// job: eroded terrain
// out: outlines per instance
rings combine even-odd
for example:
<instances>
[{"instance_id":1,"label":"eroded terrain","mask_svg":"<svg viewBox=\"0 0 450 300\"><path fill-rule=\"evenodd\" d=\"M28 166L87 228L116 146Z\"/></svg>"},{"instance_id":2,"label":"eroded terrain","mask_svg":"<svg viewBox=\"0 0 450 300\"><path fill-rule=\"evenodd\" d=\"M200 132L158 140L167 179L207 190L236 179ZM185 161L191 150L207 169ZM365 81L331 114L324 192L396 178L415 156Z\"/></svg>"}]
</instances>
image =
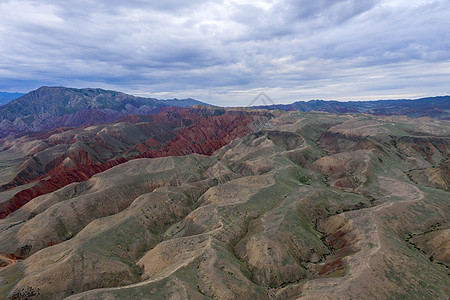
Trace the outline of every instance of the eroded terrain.
<instances>
[{"instance_id":1,"label":"eroded terrain","mask_svg":"<svg viewBox=\"0 0 450 300\"><path fill-rule=\"evenodd\" d=\"M8 151L25 154L27 159L17 173L35 174L34 180L23 180L30 176L9 177L11 185L6 191L52 178L65 178L74 165L94 165L120 159L119 163L84 177L66 181L63 186L32 198L0 220L0 280L0 294L7 298L72 299L372 299L404 298L447 299L450 295L448 274L449 152L449 121L320 113L273 112L259 116L257 111L220 117L225 112L203 113L203 118L184 115L184 125L171 118L170 124L180 124L174 135L166 136L160 131L145 135L129 134L148 127L148 120L131 117L112 126L83 128L50 134L39 139L7 140ZM81 160L67 149L75 145L89 154L90 162ZM227 142L214 149L207 141L213 137ZM208 130L194 124L215 120ZM100 149L109 149L109 157L99 157ZM40 161L40 170L30 163L33 158ZM59 159L51 164L54 152Z\"/></svg>"}]
</instances>

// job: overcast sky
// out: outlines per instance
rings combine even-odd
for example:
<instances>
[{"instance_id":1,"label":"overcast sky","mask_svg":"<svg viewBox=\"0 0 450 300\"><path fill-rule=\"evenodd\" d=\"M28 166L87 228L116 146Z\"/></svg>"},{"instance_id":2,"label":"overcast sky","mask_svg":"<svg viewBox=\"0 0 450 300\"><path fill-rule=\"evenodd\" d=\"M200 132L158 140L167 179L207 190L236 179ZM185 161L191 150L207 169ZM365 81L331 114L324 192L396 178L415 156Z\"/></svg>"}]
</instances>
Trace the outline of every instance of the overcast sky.
<instances>
[{"instance_id":1,"label":"overcast sky","mask_svg":"<svg viewBox=\"0 0 450 300\"><path fill-rule=\"evenodd\" d=\"M311 99L362 100L408 98L450 94L450 0L437 1L419 0L289 0L276 1L242 0L207 1L203 0L162 0L156 1L134 0L122 1L56 0L23 1L19 0L0 0L0 91L27 92L41 86L98 87L116 90L136 95L160 98L193 98L219 105L247 105L262 90L278 104Z\"/></svg>"}]
</instances>

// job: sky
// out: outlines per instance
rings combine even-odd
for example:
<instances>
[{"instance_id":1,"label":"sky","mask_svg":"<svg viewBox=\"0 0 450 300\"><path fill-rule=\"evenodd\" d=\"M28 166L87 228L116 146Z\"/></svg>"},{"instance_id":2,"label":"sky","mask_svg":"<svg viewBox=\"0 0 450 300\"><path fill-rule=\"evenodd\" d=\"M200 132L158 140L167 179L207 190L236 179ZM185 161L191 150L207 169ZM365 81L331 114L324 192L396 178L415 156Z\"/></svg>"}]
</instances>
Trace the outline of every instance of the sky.
<instances>
[{"instance_id":1,"label":"sky","mask_svg":"<svg viewBox=\"0 0 450 300\"><path fill-rule=\"evenodd\" d=\"M225 106L247 105L261 92L265 92L275 103L289 103L300 100L320 99L340 101L411 98L450 94L450 0L233 0L213 1L201 0L129 1L51 0L0 0L0 92L27 92L43 86L94 87L116 90L135 95L164 99L171 98L193 98L213 104Z\"/></svg>"}]
</instances>

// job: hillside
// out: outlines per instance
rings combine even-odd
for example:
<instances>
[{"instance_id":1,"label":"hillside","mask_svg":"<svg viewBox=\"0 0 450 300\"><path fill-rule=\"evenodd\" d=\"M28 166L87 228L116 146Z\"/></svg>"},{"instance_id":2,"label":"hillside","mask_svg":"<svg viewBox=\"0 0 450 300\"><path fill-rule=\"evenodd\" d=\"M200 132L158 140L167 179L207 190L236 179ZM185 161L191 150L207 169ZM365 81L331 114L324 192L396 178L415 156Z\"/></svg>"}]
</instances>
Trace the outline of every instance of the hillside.
<instances>
[{"instance_id":1,"label":"hillside","mask_svg":"<svg viewBox=\"0 0 450 300\"><path fill-rule=\"evenodd\" d=\"M438 97L432 97L413 100L389 100L367 101L348 101L350 102L316 100L295 102L291 104L284 104L264 106L256 106L258 108L271 109L269 110L278 109L288 111L300 111L304 112L317 111L321 111L333 113L364 113L378 115L404 115L415 118L420 117L430 117L439 119L450 120L450 96L442 96Z\"/></svg>"},{"instance_id":2,"label":"hillside","mask_svg":"<svg viewBox=\"0 0 450 300\"><path fill-rule=\"evenodd\" d=\"M11 135L52 130L62 127L79 127L85 125L103 124L113 122L125 116L133 114L148 114L157 113L167 107L186 107L204 103L191 99L184 99L160 100L149 98L137 97L114 91L99 89L78 89L62 87L42 87L0 107L0 138Z\"/></svg>"},{"instance_id":3,"label":"hillside","mask_svg":"<svg viewBox=\"0 0 450 300\"><path fill-rule=\"evenodd\" d=\"M245 109L202 108L175 109L152 115L130 115L112 124L63 129L45 134L3 139L0 146L1 189L0 250L0 296L15 299L376 299L447 299L450 294L448 272L450 261L449 219L450 173L450 122L435 119L310 112L291 112Z\"/></svg>"}]
</instances>

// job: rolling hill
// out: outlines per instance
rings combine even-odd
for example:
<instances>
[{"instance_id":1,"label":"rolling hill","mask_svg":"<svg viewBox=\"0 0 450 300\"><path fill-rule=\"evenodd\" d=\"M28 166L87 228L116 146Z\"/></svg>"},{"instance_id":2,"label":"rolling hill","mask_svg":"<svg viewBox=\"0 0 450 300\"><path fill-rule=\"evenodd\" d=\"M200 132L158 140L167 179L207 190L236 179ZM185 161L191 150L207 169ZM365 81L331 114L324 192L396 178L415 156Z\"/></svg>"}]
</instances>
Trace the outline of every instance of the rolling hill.
<instances>
[{"instance_id":1,"label":"rolling hill","mask_svg":"<svg viewBox=\"0 0 450 300\"><path fill-rule=\"evenodd\" d=\"M445 120L374 115L200 107L194 108L171 108L154 115L129 115L110 123L5 138L0 141L0 218L0 295L12 299L348 299L447 299L450 294L448 272L450 261L449 217L450 175L450 122Z\"/></svg>"}]
</instances>

